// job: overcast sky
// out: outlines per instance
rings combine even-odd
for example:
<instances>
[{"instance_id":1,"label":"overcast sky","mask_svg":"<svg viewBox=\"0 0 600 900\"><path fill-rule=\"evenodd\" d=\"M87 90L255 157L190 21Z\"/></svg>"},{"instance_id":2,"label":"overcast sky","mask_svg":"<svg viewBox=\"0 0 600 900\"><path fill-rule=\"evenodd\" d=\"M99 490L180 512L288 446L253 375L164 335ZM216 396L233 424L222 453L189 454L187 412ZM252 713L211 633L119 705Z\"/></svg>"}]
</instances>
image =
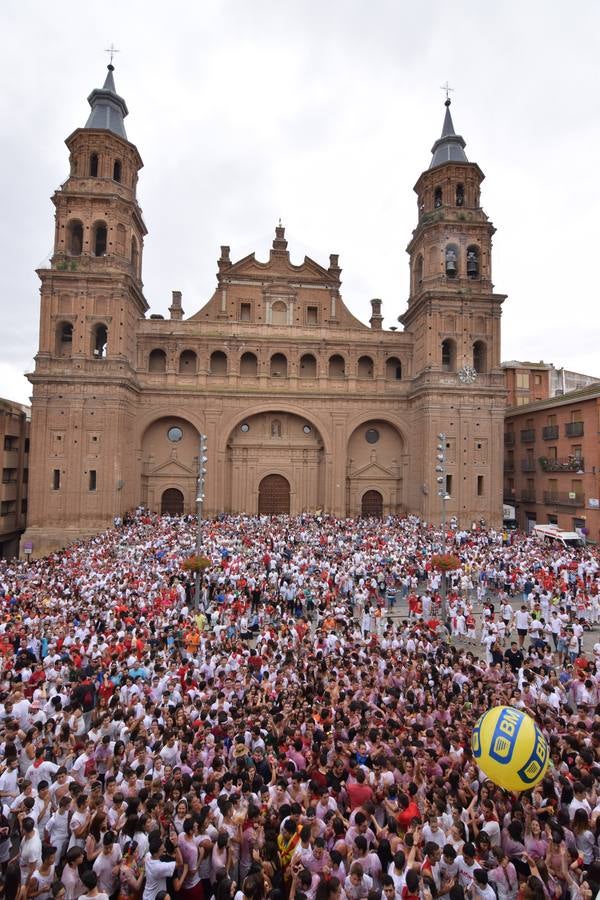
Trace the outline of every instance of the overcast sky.
<instances>
[{"instance_id":1,"label":"overcast sky","mask_svg":"<svg viewBox=\"0 0 600 900\"><path fill-rule=\"evenodd\" d=\"M266 259L278 217L285 223L292 261L299 262L305 253L327 266L329 252L340 253L343 300L360 319L368 322L371 297L382 297L386 328L406 307L409 279L406 247L416 223L415 181L430 162L430 148L443 127L443 82L451 83L454 126L467 142L466 153L486 173L481 202L496 227L492 275L497 292L509 294L504 306L502 357L547 361L600 376L598 293L598 160L600 144L599 63L600 6L593 2L405 2L401 0L208 0L180 2L105 0L101 3L3 1L0 10L3 56L0 78L1 145L0 396L26 402L31 390L22 373L31 370L37 346L39 295L35 268L51 254L53 235L52 193L68 175L68 153L63 140L87 120L89 91L103 84L108 60L104 49L115 42L116 87L128 104L127 132L144 159L138 194L147 226L143 278L151 312L166 313L172 289L182 290L186 316L196 312L213 293L220 244L230 244L233 260L255 249L258 259Z\"/></svg>"}]
</instances>

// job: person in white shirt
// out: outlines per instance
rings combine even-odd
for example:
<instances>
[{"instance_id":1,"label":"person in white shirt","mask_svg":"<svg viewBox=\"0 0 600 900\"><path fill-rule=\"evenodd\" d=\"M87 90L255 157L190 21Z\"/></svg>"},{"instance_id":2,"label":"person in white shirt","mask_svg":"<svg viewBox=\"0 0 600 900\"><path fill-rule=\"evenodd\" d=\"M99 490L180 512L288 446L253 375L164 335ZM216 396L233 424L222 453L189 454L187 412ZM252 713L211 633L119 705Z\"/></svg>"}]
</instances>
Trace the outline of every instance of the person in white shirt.
<instances>
[{"instance_id":1,"label":"person in white shirt","mask_svg":"<svg viewBox=\"0 0 600 900\"><path fill-rule=\"evenodd\" d=\"M446 842L445 834L440 825L439 820L436 815L430 815L422 830L423 839L425 843L430 842L436 843L442 849Z\"/></svg>"},{"instance_id":2,"label":"person in white shirt","mask_svg":"<svg viewBox=\"0 0 600 900\"><path fill-rule=\"evenodd\" d=\"M94 742L87 740L85 747L85 751L76 758L71 770L71 775L84 787L89 777L89 770L93 764L95 770L95 749ZM86 767L88 771L86 773Z\"/></svg>"},{"instance_id":3,"label":"person in white shirt","mask_svg":"<svg viewBox=\"0 0 600 900\"><path fill-rule=\"evenodd\" d=\"M104 892L98 890L98 877L92 869L84 872L81 879L86 891L80 895L79 900L109 900L108 895Z\"/></svg>"},{"instance_id":4,"label":"person in white shirt","mask_svg":"<svg viewBox=\"0 0 600 900\"><path fill-rule=\"evenodd\" d=\"M29 715L30 703L19 691L15 696L15 701L13 702L12 715L18 721L20 728L26 732L30 725L30 719Z\"/></svg>"},{"instance_id":5,"label":"person in white shirt","mask_svg":"<svg viewBox=\"0 0 600 900\"><path fill-rule=\"evenodd\" d=\"M529 632L532 643L532 645L536 647L543 646L544 642L543 631L544 633L544 622L540 619L532 618L529 627Z\"/></svg>"},{"instance_id":6,"label":"person in white shirt","mask_svg":"<svg viewBox=\"0 0 600 900\"><path fill-rule=\"evenodd\" d=\"M60 861L67 848L69 841L69 809L71 801L71 797L67 795L60 798L58 809L50 817L46 825L46 831L51 844L57 848L57 859Z\"/></svg>"},{"instance_id":7,"label":"person in white shirt","mask_svg":"<svg viewBox=\"0 0 600 900\"><path fill-rule=\"evenodd\" d=\"M36 789L41 781L50 781L60 767L54 763L44 759L44 748L39 748L36 752L36 760L27 769L25 773L25 778L31 781L32 786Z\"/></svg>"},{"instance_id":8,"label":"person in white shirt","mask_svg":"<svg viewBox=\"0 0 600 900\"><path fill-rule=\"evenodd\" d=\"M171 766L180 765L181 762L179 745L172 734L168 734L165 745L161 750L159 754L164 763Z\"/></svg>"},{"instance_id":9,"label":"person in white shirt","mask_svg":"<svg viewBox=\"0 0 600 900\"><path fill-rule=\"evenodd\" d=\"M530 615L525 604L522 604L521 608L515 613L515 620L519 642L519 647L523 647L528 633L530 621Z\"/></svg>"},{"instance_id":10,"label":"person in white shirt","mask_svg":"<svg viewBox=\"0 0 600 900\"><path fill-rule=\"evenodd\" d=\"M7 760L5 769L0 776L0 798L5 798L8 800L14 800L19 794L19 790L17 782L19 777L19 765L16 757L12 757Z\"/></svg>"},{"instance_id":11,"label":"person in white shirt","mask_svg":"<svg viewBox=\"0 0 600 900\"><path fill-rule=\"evenodd\" d=\"M66 864L63 869L61 877L61 881L65 889L65 900L76 900L87 891L80 877L79 870L79 866L83 863L84 859L83 851L79 848L74 848L67 853Z\"/></svg>"},{"instance_id":12,"label":"person in white shirt","mask_svg":"<svg viewBox=\"0 0 600 900\"><path fill-rule=\"evenodd\" d=\"M41 857L42 845L40 837L35 825L34 820L30 817L24 817L22 824L23 836L21 842L19 852L19 864L21 872L21 885L26 886Z\"/></svg>"},{"instance_id":13,"label":"person in white shirt","mask_svg":"<svg viewBox=\"0 0 600 900\"><path fill-rule=\"evenodd\" d=\"M372 888L373 884L373 880L369 875L365 874L361 863L354 862L351 867L349 874L346 878L344 884L344 890L347 900L365 900Z\"/></svg>"},{"instance_id":14,"label":"person in white shirt","mask_svg":"<svg viewBox=\"0 0 600 900\"><path fill-rule=\"evenodd\" d=\"M569 815L572 822L574 818L575 812L579 809L583 809L591 817L592 809L586 795L586 789L582 782L576 781L573 785L574 798L569 804Z\"/></svg>"},{"instance_id":15,"label":"person in white shirt","mask_svg":"<svg viewBox=\"0 0 600 900\"><path fill-rule=\"evenodd\" d=\"M170 839L175 846L175 860L168 862L161 861L160 857L164 849L162 837L155 833L149 837L149 850L144 859L145 872L146 880L142 900L155 900L158 893L166 890L166 880L174 875L176 866L182 866L183 862L180 851L177 845L178 838L175 832L171 832Z\"/></svg>"},{"instance_id":16,"label":"person in white shirt","mask_svg":"<svg viewBox=\"0 0 600 900\"><path fill-rule=\"evenodd\" d=\"M456 863L458 871L458 877L459 883L465 891L471 887L473 883L474 871L480 867L475 859L475 846L470 842L464 844L462 853L456 857Z\"/></svg>"},{"instance_id":17,"label":"person in white shirt","mask_svg":"<svg viewBox=\"0 0 600 900\"><path fill-rule=\"evenodd\" d=\"M98 888L110 897L114 894L117 889L119 884L118 875L118 867L121 861L122 855L121 849L119 845L115 840L115 834L111 831L107 831L104 835L102 842L102 850L96 858L93 865L93 870L98 877Z\"/></svg>"},{"instance_id":18,"label":"person in white shirt","mask_svg":"<svg viewBox=\"0 0 600 900\"><path fill-rule=\"evenodd\" d=\"M488 881L488 875L487 871L481 868L475 868L473 875L473 880L471 888L471 897L475 900L496 900L496 894Z\"/></svg>"}]
</instances>

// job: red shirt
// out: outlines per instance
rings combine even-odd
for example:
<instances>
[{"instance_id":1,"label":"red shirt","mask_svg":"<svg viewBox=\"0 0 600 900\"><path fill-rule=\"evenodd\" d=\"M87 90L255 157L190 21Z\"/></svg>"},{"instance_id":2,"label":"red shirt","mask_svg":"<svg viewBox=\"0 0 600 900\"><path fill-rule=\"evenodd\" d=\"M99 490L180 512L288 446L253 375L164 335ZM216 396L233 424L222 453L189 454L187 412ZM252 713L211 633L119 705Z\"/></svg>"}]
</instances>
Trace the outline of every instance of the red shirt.
<instances>
[{"instance_id":1,"label":"red shirt","mask_svg":"<svg viewBox=\"0 0 600 900\"><path fill-rule=\"evenodd\" d=\"M366 802L373 799L373 791L371 787L365 784L354 783L346 785L346 791L349 797L352 810L360 806Z\"/></svg>"},{"instance_id":2,"label":"red shirt","mask_svg":"<svg viewBox=\"0 0 600 900\"><path fill-rule=\"evenodd\" d=\"M420 812L418 807L414 800L411 800L407 808L398 813L397 818L398 823L402 829L406 830L414 818L420 818Z\"/></svg>"}]
</instances>

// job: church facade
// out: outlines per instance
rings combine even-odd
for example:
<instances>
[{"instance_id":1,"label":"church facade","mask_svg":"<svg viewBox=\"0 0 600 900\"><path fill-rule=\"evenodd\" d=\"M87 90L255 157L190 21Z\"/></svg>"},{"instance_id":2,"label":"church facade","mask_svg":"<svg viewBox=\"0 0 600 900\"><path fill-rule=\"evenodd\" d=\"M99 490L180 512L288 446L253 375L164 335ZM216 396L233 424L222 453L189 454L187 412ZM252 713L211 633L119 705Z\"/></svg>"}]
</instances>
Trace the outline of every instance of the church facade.
<instances>
[{"instance_id":1,"label":"church facade","mask_svg":"<svg viewBox=\"0 0 600 900\"><path fill-rule=\"evenodd\" d=\"M481 169L466 159L464 140L455 133L447 100L442 136L434 144L431 164L416 181L417 221L408 248L410 263L409 299L400 330L383 330L380 299L372 299L369 327L354 317L342 302L339 256L292 265L282 224L278 224L266 263L251 255L235 261L228 246L221 246L214 295L186 319L180 293L174 291L168 319L150 314L141 281L146 228L136 196L142 158L125 133L126 103L117 93L111 65L104 86L90 94L90 119L67 138L71 173L52 199L55 207L54 251L47 268L41 268L40 342L33 374L28 528L23 539L37 556L106 527L115 516L140 505L162 512L195 513L200 433L207 435L206 493L202 513L291 514L322 512L338 516L415 514L439 523L443 490L447 515L466 527L482 519L499 526L502 514L502 468L505 383L500 361L501 296L493 291L491 264L492 226L480 204ZM444 473L436 472L438 433L445 433Z\"/></svg>"}]
</instances>

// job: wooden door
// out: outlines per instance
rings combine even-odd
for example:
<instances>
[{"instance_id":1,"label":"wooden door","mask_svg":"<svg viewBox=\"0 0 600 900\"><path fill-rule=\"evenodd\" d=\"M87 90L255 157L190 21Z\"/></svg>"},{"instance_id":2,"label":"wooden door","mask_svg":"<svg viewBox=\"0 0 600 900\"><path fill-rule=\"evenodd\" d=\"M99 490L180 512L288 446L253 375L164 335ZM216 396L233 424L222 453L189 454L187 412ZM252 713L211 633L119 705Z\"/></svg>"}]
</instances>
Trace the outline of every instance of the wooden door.
<instances>
[{"instance_id":1,"label":"wooden door","mask_svg":"<svg viewBox=\"0 0 600 900\"><path fill-rule=\"evenodd\" d=\"M184 497L182 491L172 488L164 491L161 500L161 514L178 515L182 515L184 508Z\"/></svg>"},{"instance_id":2,"label":"wooden door","mask_svg":"<svg viewBox=\"0 0 600 900\"><path fill-rule=\"evenodd\" d=\"M383 514L383 499L381 494L375 490L369 490L362 496L361 515L365 517L369 517L382 518Z\"/></svg>"},{"instance_id":3,"label":"wooden door","mask_svg":"<svg viewBox=\"0 0 600 900\"><path fill-rule=\"evenodd\" d=\"M272 474L262 479L259 486L259 494L258 511L259 515L281 515L290 513L290 486L288 481L283 476L276 474Z\"/></svg>"}]
</instances>

